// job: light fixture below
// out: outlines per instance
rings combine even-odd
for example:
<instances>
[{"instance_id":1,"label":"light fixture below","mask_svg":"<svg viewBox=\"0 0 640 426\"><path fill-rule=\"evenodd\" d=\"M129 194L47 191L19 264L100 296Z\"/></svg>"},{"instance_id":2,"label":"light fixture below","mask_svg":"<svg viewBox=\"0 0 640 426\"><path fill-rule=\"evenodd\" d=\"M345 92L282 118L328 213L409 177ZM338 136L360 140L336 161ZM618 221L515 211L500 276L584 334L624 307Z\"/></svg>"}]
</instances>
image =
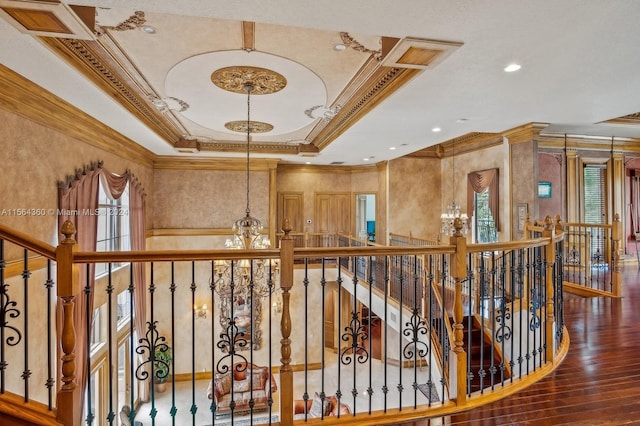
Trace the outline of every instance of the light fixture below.
<instances>
[{"instance_id":1,"label":"light fixture below","mask_svg":"<svg viewBox=\"0 0 640 426\"><path fill-rule=\"evenodd\" d=\"M446 210L441 215L441 234L450 236L454 235L456 231L455 226L456 219L460 219L462 226L461 231L463 235L467 235L468 225L468 216L460 211L460 207L454 199L451 204L447 206ZM455 142L452 149L452 192L455 192Z\"/></svg>"},{"instance_id":2,"label":"light fixture below","mask_svg":"<svg viewBox=\"0 0 640 426\"><path fill-rule=\"evenodd\" d=\"M156 28L150 25L143 25L139 28L145 33L150 34L156 34L157 31Z\"/></svg>"},{"instance_id":3,"label":"light fixture below","mask_svg":"<svg viewBox=\"0 0 640 426\"><path fill-rule=\"evenodd\" d=\"M208 308L207 304L203 304L199 307L196 305L194 305L194 311L196 318L205 319L207 318Z\"/></svg>"},{"instance_id":4,"label":"light fixture below","mask_svg":"<svg viewBox=\"0 0 640 426\"><path fill-rule=\"evenodd\" d=\"M521 69L521 65L514 63L512 63L505 67L504 70L506 72L513 72L517 71Z\"/></svg>"}]
</instances>

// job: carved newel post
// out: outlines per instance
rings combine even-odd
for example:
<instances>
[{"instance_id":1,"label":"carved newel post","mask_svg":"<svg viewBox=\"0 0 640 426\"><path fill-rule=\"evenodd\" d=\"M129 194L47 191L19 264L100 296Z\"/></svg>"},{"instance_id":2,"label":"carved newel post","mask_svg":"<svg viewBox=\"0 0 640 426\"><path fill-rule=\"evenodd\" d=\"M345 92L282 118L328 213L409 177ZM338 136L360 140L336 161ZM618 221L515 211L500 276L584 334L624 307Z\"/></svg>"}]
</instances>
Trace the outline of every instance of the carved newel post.
<instances>
[{"instance_id":1,"label":"carved newel post","mask_svg":"<svg viewBox=\"0 0 640 426\"><path fill-rule=\"evenodd\" d=\"M555 284L554 270L556 251L555 241L556 227L551 217L546 215L543 234L543 237L551 238L546 248L546 267L545 271L546 277L545 281L546 289L546 316L545 320L546 342L546 358L547 362L553 362L555 350L554 344L555 340L555 335L554 331L555 327L554 322L555 317L554 308L554 301L555 293L554 282Z\"/></svg>"},{"instance_id":2,"label":"carved newel post","mask_svg":"<svg viewBox=\"0 0 640 426\"><path fill-rule=\"evenodd\" d=\"M76 301L76 297L79 293L79 276L77 267L73 263L73 253L77 248L76 241L72 238L76 231L74 224L68 220L63 223L61 231L65 237L56 250L57 278L57 296L61 307L62 325L59 346L61 350L60 358L61 384L57 393L57 420L62 424L71 426L77 424L81 418L81 407L82 391L76 381L76 357L75 353L76 339L76 332L74 324L74 313Z\"/></svg>"},{"instance_id":3,"label":"carved newel post","mask_svg":"<svg viewBox=\"0 0 640 426\"><path fill-rule=\"evenodd\" d=\"M455 398L458 405L464 404L467 398L467 355L463 348L463 337L464 333L463 316L462 291L462 282L466 276L467 238L461 233L463 224L460 218L455 218L454 223L455 233L450 239L450 244L455 246L455 252L452 256L451 263L451 275L455 282L455 297L453 310L454 318L453 332L454 336L454 345L453 349L455 362L455 368L451 369L450 374L455 374L455 377L450 377L452 383L456 383L456 388L452 395Z\"/></svg>"},{"instance_id":4,"label":"carved newel post","mask_svg":"<svg viewBox=\"0 0 640 426\"><path fill-rule=\"evenodd\" d=\"M290 234L292 228L289 220L285 218L282 228L284 235L281 240L281 263L280 285L282 292L282 301L281 332L282 336L281 343L281 357L280 380L281 391L280 410L281 417L280 421L282 425L291 425L293 422L293 374L291 366L291 339L290 341L291 329L290 292L293 285L293 277L294 269L293 260L294 242Z\"/></svg>"}]
</instances>

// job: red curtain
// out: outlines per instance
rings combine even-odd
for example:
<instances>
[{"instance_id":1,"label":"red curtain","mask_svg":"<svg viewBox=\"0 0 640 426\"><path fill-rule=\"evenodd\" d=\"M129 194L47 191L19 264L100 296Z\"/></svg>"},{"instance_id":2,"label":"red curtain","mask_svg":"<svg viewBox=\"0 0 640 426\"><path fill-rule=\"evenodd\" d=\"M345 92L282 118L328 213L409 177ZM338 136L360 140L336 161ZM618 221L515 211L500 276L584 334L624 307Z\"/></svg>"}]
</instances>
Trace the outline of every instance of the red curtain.
<instances>
[{"instance_id":1,"label":"red curtain","mask_svg":"<svg viewBox=\"0 0 640 426\"><path fill-rule=\"evenodd\" d=\"M495 223L496 230L500 232L499 203L499 168L494 168L494 169L472 172L468 174L467 208L467 211L471 214L475 211L474 207L475 193L480 193L489 188L489 195L488 199L489 207Z\"/></svg>"},{"instance_id":2,"label":"red curtain","mask_svg":"<svg viewBox=\"0 0 640 426\"><path fill-rule=\"evenodd\" d=\"M92 163L83 169L77 170L75 176L59 185L59 209L67 214L58 216L58 236L64 221L71 220L76 228L76 240L79 251L96 251L98 215L82 213L94 211L98 208L99 187L100 180L108 196L113 199L120 199L129 182L129 214L131 249L137 251L145 251L145 193L139 181L129 171L121 176L109 172L102 168L102 163ZM81 288L84 292L78 297L74 317L74 324L76 331L76 375L78 384L82 389L86 388L88 377L88 363L86 322L89 318L89 330L91 330L93 317L93 300L95 280L95 266L91 264L81 266ZM144 264L133 263L134 287L134 325L139 334L144 332L146 325L146 288ZM140 391L141 400L148 400L148 387L144 386ZM85 288L91 289L89 300L84 294ZM59 322L61 319L61 310L59 310ZM60 334L61 327L57 327Z\"/></svg>"}]
</instances>

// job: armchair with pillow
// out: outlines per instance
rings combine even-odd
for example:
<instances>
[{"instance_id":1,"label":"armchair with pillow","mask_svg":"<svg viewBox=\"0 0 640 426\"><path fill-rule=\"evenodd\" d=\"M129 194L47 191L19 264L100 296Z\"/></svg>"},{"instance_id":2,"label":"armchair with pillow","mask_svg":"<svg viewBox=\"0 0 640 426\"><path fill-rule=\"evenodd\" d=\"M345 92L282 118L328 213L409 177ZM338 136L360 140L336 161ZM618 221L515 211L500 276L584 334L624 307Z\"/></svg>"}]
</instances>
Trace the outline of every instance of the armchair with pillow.
<instances>
[{"instance_id":1,"label":"armchair with pillow","mask_svg":"<svg viewBox=\"0 0 640 426\"><path fill-rule=\"evenodd\" d=\"M276 381L269 373L268 367L261 367L248 363L236 363L228 372L221 374L216 374L209 385L207 395L209 399L214 399L216 407L216 416L225 416L231 414L231 400L235 403L234 414L242 414L250 411L250 402L252 399L254 404L253 411L267 411L269 395L277 391Z\"/></svg>"}]
</instances>

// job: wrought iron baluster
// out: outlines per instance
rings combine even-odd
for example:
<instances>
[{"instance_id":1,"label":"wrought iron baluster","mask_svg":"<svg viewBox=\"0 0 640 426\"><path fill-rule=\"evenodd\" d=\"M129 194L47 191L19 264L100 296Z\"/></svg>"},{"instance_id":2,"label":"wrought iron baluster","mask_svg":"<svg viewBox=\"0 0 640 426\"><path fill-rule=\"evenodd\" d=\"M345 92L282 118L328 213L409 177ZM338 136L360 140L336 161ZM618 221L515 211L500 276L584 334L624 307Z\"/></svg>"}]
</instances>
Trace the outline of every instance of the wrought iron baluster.
<instances>
[{"instance_id":1,"label":"wrought iron baluster","mask_svg":"<svg viewBox=\"0 0 640 426\"><path fill-rule=\"evenodd\" d=\"M388 395L389 390L388 383L388 317L389 295L390 275L389 271L390 267L389 256L385 256L384 265L384 322L385 326L384 339L384 363L383 367L384 371L384 380L382 390L384 397L384 412L387 413Z\"/></svg>"},{"instance_id":2,"label":"wrought iron baluster","mask_svg":"<svg viewBox=\"0 0 640 426\"><path fill-rule=\"evenodd\" d=\"M369 382L367 390L368 398L368 413L371 414L372 410L372 398L373 394L372 379L373 374L372 365L373 356L372 347L373 337L372 339L373 327L372 312L373 300L372 296L373 292L373 257L368 257L368 271L367 276L369 288L368 289L368 330L369 340L368 351L371 356L370 356L368 364Z\"/></svg>"},{"instance_id":3,"label":"wrought iron baluster","mask_svg":"<svg viewBox=\"0 0 640 426\"><path fill-rule=\"evenodd\" d=\"M134 267L133 263L130 263L129 270L129 285L127 289L129 293L129 311L130 315L129 328L129 380L128 384L129 402L129 420L131 424L134 424L134 420L137 412L135 405L136 398L135 397L135 391L139 387L134 385L135 381L134 371L135 373L134 350L135 352L134 332L134 319L137 315L134 310L134 306L139 302L135 300L134 285Z\"/></svg>"},{"instance_id":4,"label":"wrought iron baluster","mask_svg":"<svg viewBox=\"0 0 640 426\"><path fill-rule=\"evenodd\" d=\"M92 407L92 380L90 356L91 350L91 336L93 319L92 298L92 290L90 284L90 276L92 268L87 264L85 264L85 285L84 289L85 301L85 305L87 310L85 318L86 348L86 356L87 360L86 365L87 387L86 389L88 405L86 410L87 416L85 420L88 426L92 425L95 418L94 407Z\"/></svg>"},{"instance_id":5,"label":"wrought iron baluster","mask_svg":"<svg viewBox=\"0 0 640 426\"><path fill-rule=\"evenodd\" d=\"M195 310L196 304L195 293L197 289L197 285L195 281L195 262L191 261L191 282L190 286L191 298L191 304L194 308L191 313L191 394L192 398L190 410L192 418L192 424L195 426L197 409L195 393L195 373L196 365L195 367L196 349L195 318L196 314Z\"/></svg>"},{"instance_id":6,"label":"wrought iron baluster","mask_svg":"<svg viewBox=\"0 0 640 426\"><path fill-rule=\"evenodd\" d=\"M24 402L29 402L29 380L32 374L31 370L29 368L29 324L28 320L29 292L28 290L29 286L29 280L31 273L28 267L28 250L24 248L23 255L23 263L24 269L22 273L23 283L24 312L23 319L24 345L24 368L21 377L24 383Z\"/></svg>"},{"instance_id":7,"label":"wrought iron baluster","mask_svg":"<svg viewBox=\"0 0 640 426\"><path fill-rule=\"evenodd\" d=\"M107 350L108 354L107 358L110 366L113 362L113 315L112 296L113 296L112 273L112 263L108 263L108 282L106 290L107 296L107 339L108 348ZM108 374L107 382L109 391L108 400L108 409L107 422L112 425L115 418L113 399L113 374ZM90 358L88 355L88 360L90 363Z\"/></svg>"},{"instance_id":8,"label":"wrought iron baluster","mask_svg":"<svg viewBox=\"0 0 640 426\"><path fill-rule=\"evenodd\" d=\"M47 388L48 398L48 410L53 410L53 387L55 383L55 380L53 376L53 345L52 340L53 336L52 317L52 304L53 296L52 291L54 283L52 277L52 269L51 260L47 258L47 279L45 283L45 287L47 292L47 379L44 386ZM2 255L0 250L0 262L2 262ZM0 275L0 286L2 283L2 278Z\"/></svg>"}]
</instances>

